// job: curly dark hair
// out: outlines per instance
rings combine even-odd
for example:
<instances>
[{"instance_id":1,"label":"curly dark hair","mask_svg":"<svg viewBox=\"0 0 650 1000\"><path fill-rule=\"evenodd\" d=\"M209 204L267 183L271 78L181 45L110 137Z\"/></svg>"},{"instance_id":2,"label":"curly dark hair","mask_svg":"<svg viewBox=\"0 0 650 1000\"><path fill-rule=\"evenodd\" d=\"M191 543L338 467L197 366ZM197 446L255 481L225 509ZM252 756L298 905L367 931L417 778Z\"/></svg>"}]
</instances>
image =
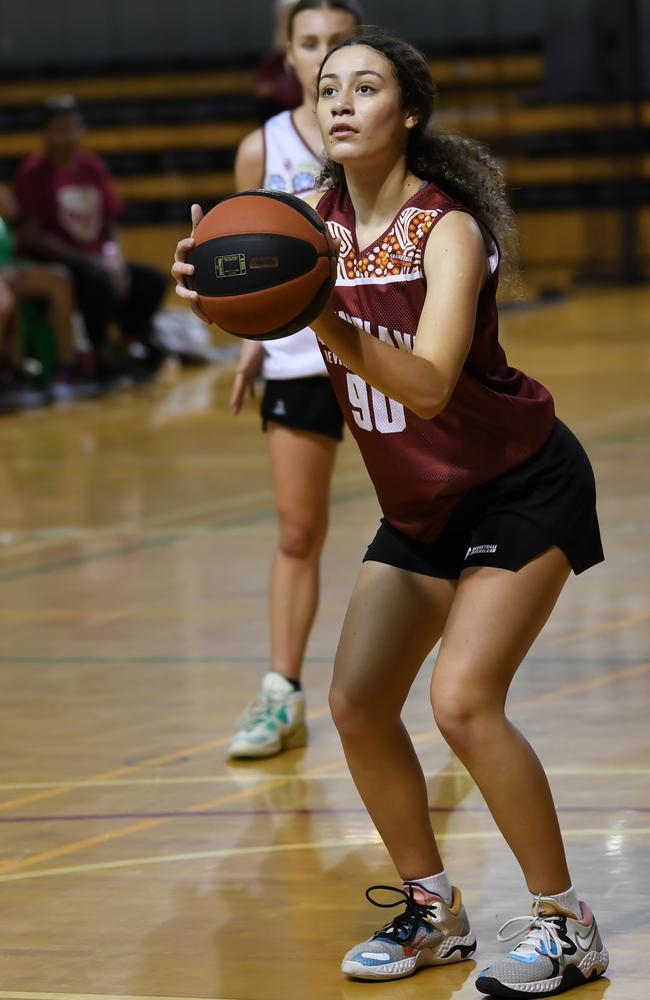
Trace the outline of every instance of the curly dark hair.
<instances>
[{"instance_id":1,"label":"curly dark hair","mask_svg":"<svg viewBox=\"0 0 650 1000\"><path fill-rule=\"evenodd\" d=\"M358 28L360 28L363 20L363 16L361 8L355 0L299 0L291 10L288 20L287 27L287 37L291 40L293 33L293 27L296 16L303 11L308 10L318 10L322 9L340 11L350 14L354 19Z\"/></svg>"},{"instance_id":2,"label":"curly dark hair","mask_svg":"<svg viewBox=\"0 0 650 1000\"><path fill-rule=\"evenodd\" d=\"M402 39L376 28L364 28L360 33L335 45L325 58L318 74L318 85L326 62L334 52L346 47L364 45L377 51L389 61L400 91L402 107L419 120L409 132L406 154L407 166L418 177L434 183L444 192L468 208L494 235L501 246L501 272L515 288L518 284L517 250L518 240L513 211L508 201L505 182L501 168L485 146L468 137L445 131L431 125L435 96L435 87L427 61L422 53ZM343 166L327 159L317 182L319 186L346 184Z\"/></svg>"}]
</instances>

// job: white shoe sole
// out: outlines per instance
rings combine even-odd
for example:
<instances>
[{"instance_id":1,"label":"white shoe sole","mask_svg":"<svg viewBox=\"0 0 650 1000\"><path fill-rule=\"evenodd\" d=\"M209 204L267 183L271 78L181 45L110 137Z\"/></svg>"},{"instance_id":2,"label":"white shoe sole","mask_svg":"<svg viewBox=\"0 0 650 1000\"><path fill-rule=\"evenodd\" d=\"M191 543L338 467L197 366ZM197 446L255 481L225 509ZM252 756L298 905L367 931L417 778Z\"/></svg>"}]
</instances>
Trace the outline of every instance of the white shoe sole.
<instances>
[{"instance_id":1,"label":"white shoe sole","mask_svg":"<svg viewBox=\"0 0 650 1000\"><path fill-rule=\"evenodd\" d=\"M279 734L277 739L264 744L256 745L243 742L231 742L228 748L228 758L233 759L263 759L275 756L285 751L302 748L307 744L308 738L307 726L303 722L286 734Z\"/></svg>"},{"instance_id":2,"label":"white shoe sole","mask_svg":"<svg viewBox=\"0 0 650 1000\"><path fill-rule=\"evenodd\" d=\"M462 937L450 937L443 940L437 949L424 948L415 955L393 963L371 967L345 958L340 969L347 977L368 980L383 980L405 978L422 968L452 964L469 959L476 948L476 940L472 934Z\"/></svg>"}]
</instances>

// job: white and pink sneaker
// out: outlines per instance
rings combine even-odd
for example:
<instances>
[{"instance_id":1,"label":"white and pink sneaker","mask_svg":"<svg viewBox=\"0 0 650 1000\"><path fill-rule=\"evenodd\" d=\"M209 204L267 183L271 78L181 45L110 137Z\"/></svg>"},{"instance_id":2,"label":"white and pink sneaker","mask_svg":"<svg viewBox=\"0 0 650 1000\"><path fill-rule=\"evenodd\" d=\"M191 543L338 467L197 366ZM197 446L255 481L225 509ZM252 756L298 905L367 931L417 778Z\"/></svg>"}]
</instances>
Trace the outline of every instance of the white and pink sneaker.
<instances>
[{"instance_id":1,"label":"white and pink sneaker","mask_svg":"<svg viewBox=\"0 0 650 1000\"><path fill-rule=\"evenodd\" d=\"M477 990L489 996L502 998L539 997L552 997L602 976L608 966L609 955L602 942L595 919L587 903L581 902L581 914L577 915L558 906L554 901L540 897L533 903L532 916L516 917L509 920L500 928L497 937L499 941L507 941L523 935L522 939L507 956L481 971L476 982ZM504 933L509 926L525 923L510 933Z\"/></svg>"}]
</instances>

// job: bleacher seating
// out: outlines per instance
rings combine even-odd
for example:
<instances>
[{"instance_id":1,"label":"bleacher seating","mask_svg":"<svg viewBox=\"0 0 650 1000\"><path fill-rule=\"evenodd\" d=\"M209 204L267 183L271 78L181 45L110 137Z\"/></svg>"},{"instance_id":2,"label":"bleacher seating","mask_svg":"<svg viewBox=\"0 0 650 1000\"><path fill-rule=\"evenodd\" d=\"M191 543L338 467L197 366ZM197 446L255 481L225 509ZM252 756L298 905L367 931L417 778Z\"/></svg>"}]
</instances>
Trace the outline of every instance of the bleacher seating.
<instances>
[{"instance_id":1,"label":"bleacher seating","mask_svg":"<svg viewBox=\"0 0 650 1000\"><path fill-rule=\"evenodd\" d=\"M631 208L642 205L637 217L640 254L647 264L650 260L650 157L646 152L650 130L650 100L635 105L630 99L596 103L548 104L539 98L543 69L538 52L432 60L432 69L439 86L438 120L442 126L482 138L502 159L518 213L525 277L534 286L565 285L577 276L618 271L623 251L623 236ZM89 128L87 144L106 158L126 203L122 232L127 253L166 267L176 240L187 231L190 202L197 201L207 207L233 191L232 169L237 142L258 124L256 103L252 95L252 70L248 67L220 72L209 69L0 82L0 180L8 180L20 158L39 146L38 108L47 95L70 92L80 99Z\"/></svg>"}]
</instances>

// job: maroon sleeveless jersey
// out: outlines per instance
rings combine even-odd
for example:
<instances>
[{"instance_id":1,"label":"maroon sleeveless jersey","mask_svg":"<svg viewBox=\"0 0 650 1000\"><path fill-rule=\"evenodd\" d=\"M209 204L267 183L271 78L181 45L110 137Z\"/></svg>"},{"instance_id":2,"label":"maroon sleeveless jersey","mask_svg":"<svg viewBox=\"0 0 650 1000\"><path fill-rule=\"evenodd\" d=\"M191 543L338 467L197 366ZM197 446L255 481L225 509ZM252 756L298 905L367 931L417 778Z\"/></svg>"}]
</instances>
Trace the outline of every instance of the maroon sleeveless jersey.
<instances>
[{"instance_id":1,"label":"maroon sleeveless jersey","mask_svg":"<svg viewBox=\"0 0 650 1000\"><path fill-rule=\"evenodd\" d=\"M539 383L509 366L498 338L496 295L498 280L498 248L494 245L490 258L491 273L480 294L472 345L446 409L432 419L423 419L352 373L323 343L320 347L346 422L357 441L386 519L400 531L424 541L435 540L458 502L473 489L523 462L544 444L554 425L554 405L549 392ZM354 210L346 188L329 189L318 203L318 212L342 244L336 286L330 303L339 316L400 350L412 350L426 294L423 255L429 232L448 211L465 209L430 182L405 203L388 229L366 249L356 247Z\"/></svg>"}]
</instances>

